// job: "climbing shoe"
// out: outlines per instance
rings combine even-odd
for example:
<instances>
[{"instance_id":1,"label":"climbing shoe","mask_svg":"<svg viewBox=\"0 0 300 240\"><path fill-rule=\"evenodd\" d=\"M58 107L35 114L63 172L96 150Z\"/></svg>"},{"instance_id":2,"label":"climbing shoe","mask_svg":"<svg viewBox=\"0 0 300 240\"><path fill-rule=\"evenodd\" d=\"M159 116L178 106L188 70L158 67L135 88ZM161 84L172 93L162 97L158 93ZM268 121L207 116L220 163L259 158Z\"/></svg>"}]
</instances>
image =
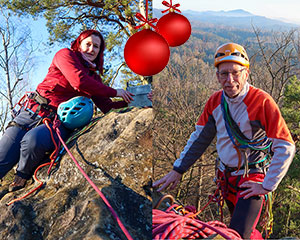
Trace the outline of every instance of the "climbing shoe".
<instances>
[{"instance_id":1,"label":"climbing shoe","mask_svg":"<svg viewBox=\"0 0 300 240\"><path fill-rule=\"evenodd\" d=\"M10 184L8 190L10 191L8 192L13 192L23 188L25 187L27 180L22 178L21 177L16 175L14 181Z\"/></svg>"}]
</instances>

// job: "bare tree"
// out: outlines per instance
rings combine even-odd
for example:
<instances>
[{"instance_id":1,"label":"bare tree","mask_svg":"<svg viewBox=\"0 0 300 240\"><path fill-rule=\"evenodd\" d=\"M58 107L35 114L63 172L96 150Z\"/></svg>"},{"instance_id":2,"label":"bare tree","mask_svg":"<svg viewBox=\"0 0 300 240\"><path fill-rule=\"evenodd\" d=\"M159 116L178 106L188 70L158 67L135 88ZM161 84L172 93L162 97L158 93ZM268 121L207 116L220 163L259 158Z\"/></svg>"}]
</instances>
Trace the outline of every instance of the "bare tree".
<instances>
[{"instance_id":1,"label":"bare tree","mask_svg":"<svg viewBox=\"0 0 300 240\"><path fill-rule=\"evenodd\" d=\"M22 94L24 94L24 87L28 84L27 77L33 67L32 60L32 55L34 51L30 32L28 27L22 26L16 22L13 22L12 17L9 11L1 7L0 12L0 87L0 98L2 103L0 113L1 120L0 123L0 131L4 131L5 123L11 119L10 112L12 110L15 103Z\"/></svg>"},{"instance_id":2,"label":"bare tree","mask_svg":"<svg viewBox=\"0 0 300 240\"><path fill-rule=\"evenodd\" d=\"M251 71L250 80L254 85L263 89L269 93L274 98L277 103L279 103L283 96L284 90L291 77L295 75L299 69L299 51L296 47L297 43L296 40L297 32L295 29L285 32L274 32L272 36L268 38L264 37L262 33L259 29L252 27L255 34L258 46L254 52L255 52L251 58Z\"/></svg>"}]
</instances>

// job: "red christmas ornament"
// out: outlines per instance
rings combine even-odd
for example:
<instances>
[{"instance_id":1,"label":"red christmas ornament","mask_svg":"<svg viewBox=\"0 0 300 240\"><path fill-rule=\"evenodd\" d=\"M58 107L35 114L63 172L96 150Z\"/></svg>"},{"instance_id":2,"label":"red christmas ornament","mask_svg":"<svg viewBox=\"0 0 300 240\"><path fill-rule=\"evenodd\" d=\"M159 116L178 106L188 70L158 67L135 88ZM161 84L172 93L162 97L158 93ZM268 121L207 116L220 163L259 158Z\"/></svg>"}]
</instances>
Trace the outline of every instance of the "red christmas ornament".
<instances>
[{"instance_id":1,"label":"red christmas ornament","mask_svg":"<svg viewBox=\"0 0 300 240\"><path fill-rule=\"evenodd\" d=\"M156 26L158 29L158 33L162 35L166 40L171 47L174 47L179 46L185 43L189 38L191 34L191 25L188 19L184 16L180 14L173 12L169 12L169 13L160 18Z\"/></svg>"},{"instance_id":2,"label":"red christmas ornament","mask_svg":"<svg viewBox=\"0 0 300 240\"><path fill-rule=\"evenodd\" d=\"M191 25L188 19L184 16L180 14L175 13L175 11L182 12L177 8L181 5L179 4L172 4L172 0L170 0L170 3L166 2L168 1L163 1L162 4L169 8L161 12L164 13L168 11L169 11L169 13L160 18L158 22L157 21L156 29L157 27L159 33L163 36L171 47L179 46L186 42L189 38L191 34Z\"/></svg>"},{"instance_id":3,"label":"red christmas ornament","mask_svg":"<svg viewBox=\"0 0 300 240\"><path fill-rule=\"evenodd\" d=\"M165 39L159 34L149 29L144 29L141 31L136 33L130 37L126 43L124 50L124 57L127 64L130 69L137 74L144 76L151 76L156 74L163 70L168 63L170 54L169 46Z\"/></svg>"}]
</instances>

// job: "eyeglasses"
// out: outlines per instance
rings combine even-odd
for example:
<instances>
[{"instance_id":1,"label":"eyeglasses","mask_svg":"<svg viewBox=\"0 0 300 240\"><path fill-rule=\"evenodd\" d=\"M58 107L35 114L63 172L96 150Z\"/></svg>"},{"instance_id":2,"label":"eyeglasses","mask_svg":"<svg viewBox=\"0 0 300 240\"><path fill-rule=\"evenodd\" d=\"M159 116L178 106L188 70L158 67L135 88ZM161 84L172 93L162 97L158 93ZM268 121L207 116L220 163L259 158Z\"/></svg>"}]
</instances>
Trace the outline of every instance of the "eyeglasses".
<instances>
[{"instance_id":1,"label":"eyeglasses","mask_svg":"<svg viewBox=\"0 0 300 240\"><path fill-rule=\"evenodd\" d=\"M242 72L247 68L242 68L242 69L235 71L230 72L226 71L220 71L222 72L217 71L217 73L222 80L226 80L227 79L229 74L231 74L234 79L236 79L240 77Z\"/></svg>"}]
</instances>

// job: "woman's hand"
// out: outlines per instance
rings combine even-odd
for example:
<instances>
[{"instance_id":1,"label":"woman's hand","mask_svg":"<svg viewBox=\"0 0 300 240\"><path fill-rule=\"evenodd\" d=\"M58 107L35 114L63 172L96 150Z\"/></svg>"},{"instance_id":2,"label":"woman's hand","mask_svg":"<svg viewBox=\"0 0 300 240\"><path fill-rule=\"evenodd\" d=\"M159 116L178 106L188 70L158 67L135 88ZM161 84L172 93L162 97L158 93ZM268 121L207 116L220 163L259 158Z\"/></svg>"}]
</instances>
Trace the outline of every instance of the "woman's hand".
<instances>
[{"instance_id":1,"label":"woman's hand","mask_svg":"<svg viewBox=\"0 0 300 240\"><path fill-rule=\"evenodd\" d=\"M116 89L117 91L117 95L115 96L120 97L124 98L122 99L127 103L129 103L134 99L131 97L135 95L123 89Z\"/></svg>"},{"instance_id":2,"label":"woman's hand","mask_svg":"<svg viewBox=\"0 0 300 240\"><path fill-rule=\"evenodd\" d=\"M156 191L161 191L168 187L171 184L170 190L174 189L181 179L182 175L174 170L171 170L169 173L159 180L153 183L153 188L157 187L162 184L164 184Z\"/></svg>"}]
</instances>

